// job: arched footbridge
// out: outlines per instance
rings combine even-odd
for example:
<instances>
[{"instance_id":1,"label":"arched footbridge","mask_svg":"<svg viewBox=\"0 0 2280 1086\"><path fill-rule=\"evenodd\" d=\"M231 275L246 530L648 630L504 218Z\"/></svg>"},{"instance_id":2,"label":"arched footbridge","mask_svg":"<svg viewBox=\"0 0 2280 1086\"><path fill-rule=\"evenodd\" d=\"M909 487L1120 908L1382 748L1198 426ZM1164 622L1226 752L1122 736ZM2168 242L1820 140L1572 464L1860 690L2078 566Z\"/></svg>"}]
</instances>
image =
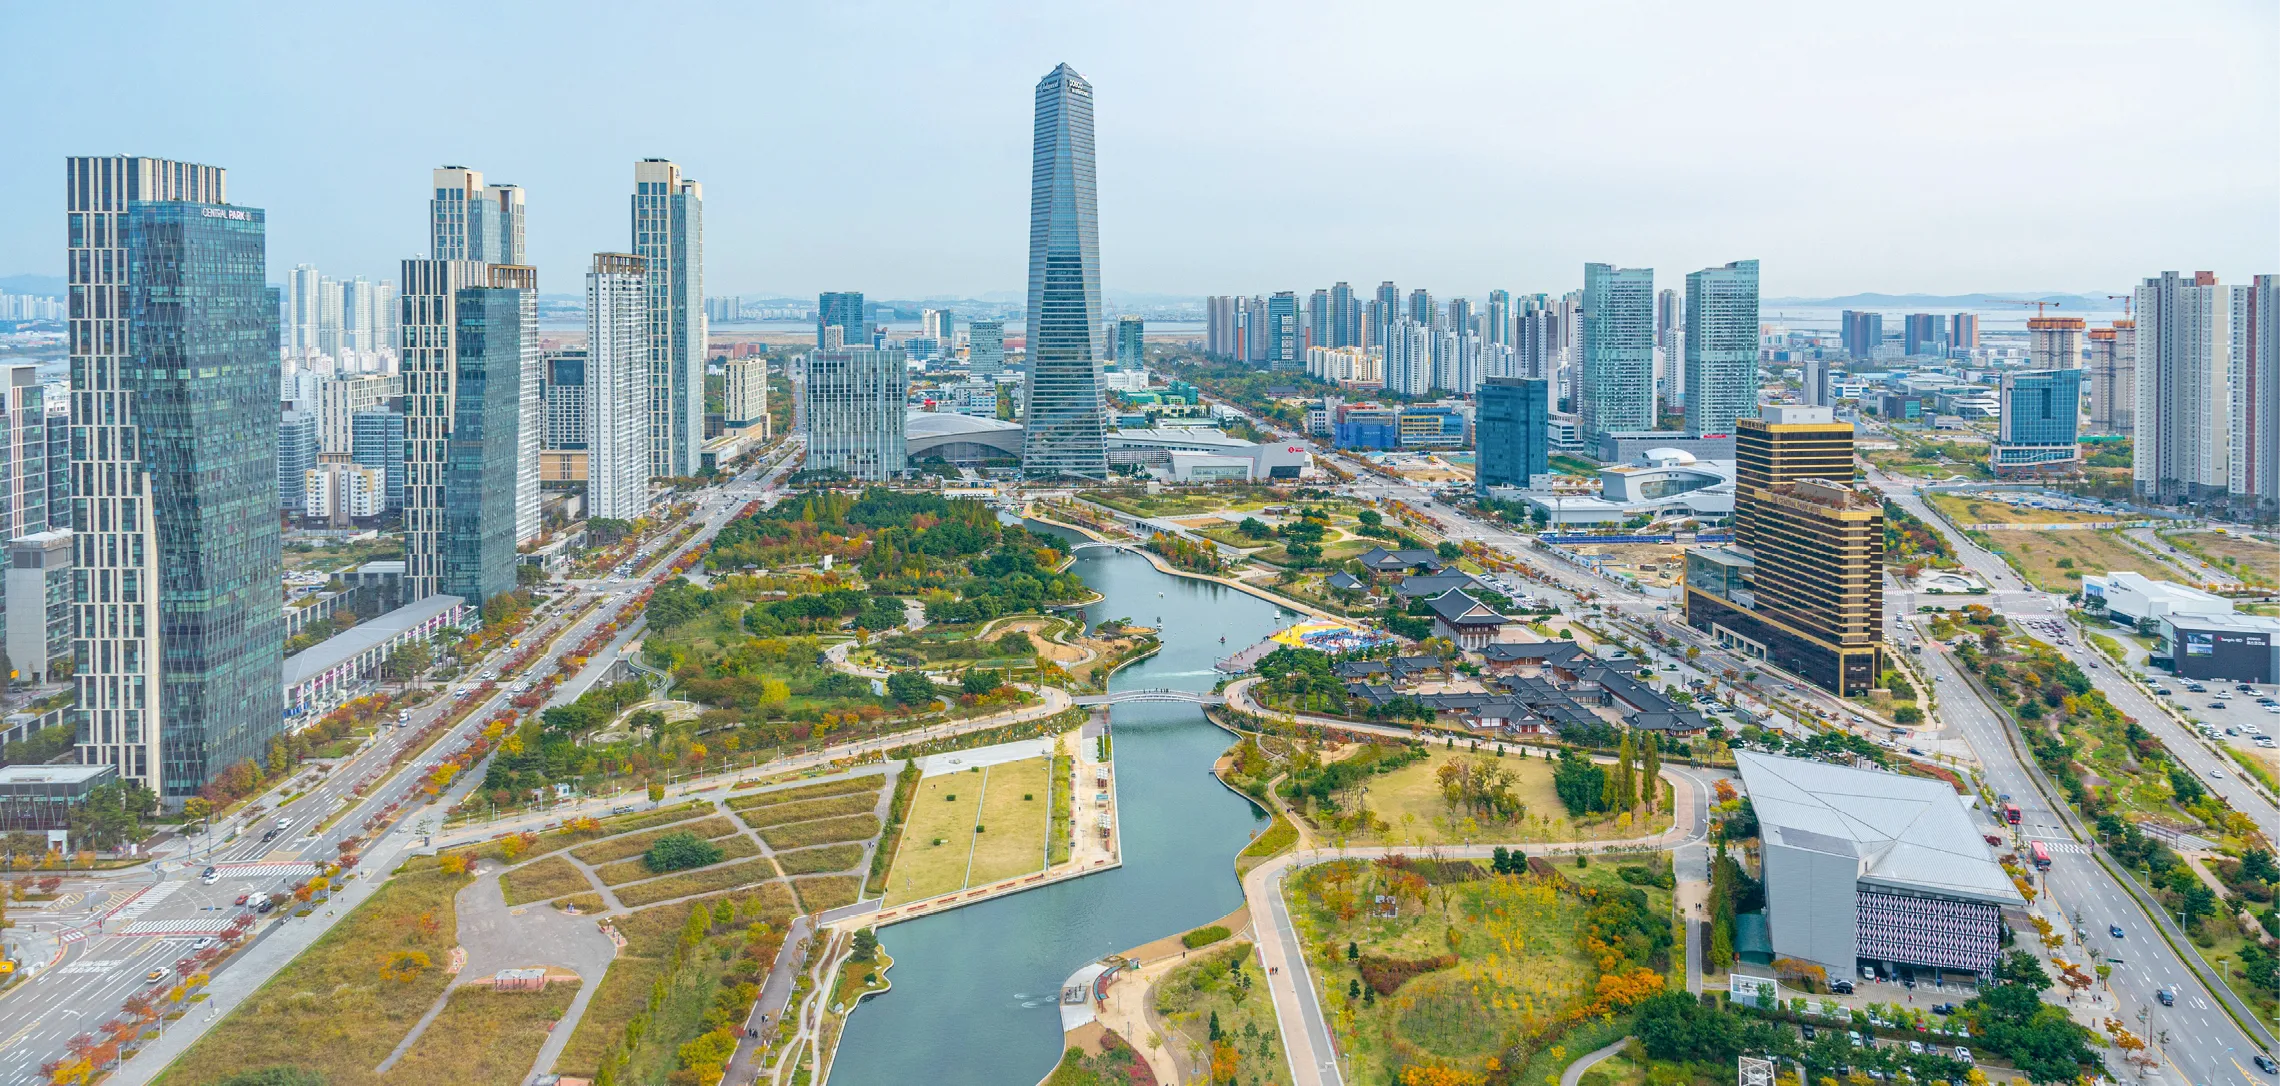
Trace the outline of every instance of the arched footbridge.
<instances>
[{"instance_id":1,"label":"arched footbridge","mask_svg":"<svg viewBox=\"0 0 2280 1086\"><path fill-rule=\"evenodd\" d=\"M1092 540L1076 543L1069 548L1070 553L1088 549L1112 549L1125 551L1137 554L1145 552L1138 544L1110 541Z\"/></svg>"},{"instance_id":2,"label":"arched footbridge","mask_svg":"<svg viewBox=\"0 0 2280 1086\"><path fill-rule=\"evenodd\" d=\"M1082 695L1072 699L1075 705L1083 706L1106 705L1140 702L1186 703L1207 706L1218 706L1226 704L1226 698L1222 694L1165 688L1143 688L1122 690L1106 694Z\"/></svg>"}]
</instances>

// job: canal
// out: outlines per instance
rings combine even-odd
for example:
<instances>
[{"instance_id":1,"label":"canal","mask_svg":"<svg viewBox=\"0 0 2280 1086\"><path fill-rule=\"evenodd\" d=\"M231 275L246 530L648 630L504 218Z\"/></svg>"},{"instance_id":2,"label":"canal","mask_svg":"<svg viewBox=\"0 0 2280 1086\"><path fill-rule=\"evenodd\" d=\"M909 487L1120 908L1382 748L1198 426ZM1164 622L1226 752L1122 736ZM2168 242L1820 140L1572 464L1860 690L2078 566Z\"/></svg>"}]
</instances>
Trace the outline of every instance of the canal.
<instances>
[{"instance_id":1,"label":"canal","mask_svg":"<svg viewBox=\"0 0 2280 1086\"><path fill-rule=\"evenodd\" d=\"M1056 996L1062 980L1090 960L1213 921L1239 906L1242 892L1232 870L1232 858L1265 822L1250 804L1222 787L1208 771L1230 740L1192 705L1130 704L1113 707L1112 727L1124 861L1122 868L887 928L880 941L893 958L892 990L851 1014L831 1075L832 1086L1030 1086L1050 1071L1062 1052ZM1087 610L1091 622L1117 617L1163 628L1163 650L1117 674L1111 687L1212 688L1216 659L1255 642L1296 616L1264 600L1225 586L1162 574L1142 558L1115 550L1079 551L1074 570L1104 598Z\"/></svg>"}]
</instances>

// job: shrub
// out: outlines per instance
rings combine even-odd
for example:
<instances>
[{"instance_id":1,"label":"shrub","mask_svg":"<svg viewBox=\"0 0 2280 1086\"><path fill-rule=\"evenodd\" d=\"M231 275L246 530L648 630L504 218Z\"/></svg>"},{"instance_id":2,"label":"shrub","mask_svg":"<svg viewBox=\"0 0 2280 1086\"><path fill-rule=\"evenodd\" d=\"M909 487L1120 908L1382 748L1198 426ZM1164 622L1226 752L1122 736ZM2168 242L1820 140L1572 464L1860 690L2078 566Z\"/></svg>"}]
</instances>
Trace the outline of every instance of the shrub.
<instances>
[{"instance_id":1,"label":"shrub","mask_svg":"<svg viewBox=\"0 0 2280 1086\"><path fill-rule=\"evenodd\" d=\"M678 831L659 838L644 855L644 861L650 870L661 873L705 866L719 862L723 857L723 850L717 845L686 831Z\"/></svg>"},{"instance_id":2,"label":"shrub","mask_svg":"<svg viewBox=\"0 0 2280 1086\"><path fill-rule=\"evenodd\" d=\"M1232 932L1222 925L1212 925L1190 931L1182 936L1182 944L1189 949L1200 948L1228 938Z\"/></svg>"},{"instance_id":3,"label":"shrub","mask_svg":"<svg viewBox=\"0 0 2280 1086\"><path fill-rule=\"evenodd\" d=\"M1363 980L1380 995L1391 995L1404 983L1422 974L1454 966L1458 960L1454 954L1448 954L1424 959L1395 959L1366 955L1360 958L1358 964Z\"/></svg>"}]
</instances>

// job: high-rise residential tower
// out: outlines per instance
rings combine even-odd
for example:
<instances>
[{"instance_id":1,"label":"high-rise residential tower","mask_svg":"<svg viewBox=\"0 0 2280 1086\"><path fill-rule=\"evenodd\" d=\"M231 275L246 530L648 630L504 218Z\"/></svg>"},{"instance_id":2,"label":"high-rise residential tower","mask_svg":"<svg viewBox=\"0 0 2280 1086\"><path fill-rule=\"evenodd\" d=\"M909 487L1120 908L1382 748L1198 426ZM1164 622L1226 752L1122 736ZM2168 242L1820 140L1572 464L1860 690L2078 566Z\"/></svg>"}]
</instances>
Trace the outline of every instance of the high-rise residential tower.
<instances>
[{"instance_id":1,"label":"high-rise residential tower","mask_svg":"<svg viewBox=\"0 0 2280 1086\"><path fill-rule=\"evenodd\" d=\"M2280 275L2255 275L2249 284L2234 288L2232 303L2234 311L2235 400L2239 403L2236 445L2240 454L2233 488L2236 498L2251 507L2258 517L2269 517L2280 510Z\"/></svg>"},{"instance_id":2,"label":"high-rise residential tower","mask_svg":"<svg viewBox=\"0 0 2280 1086\"><path fill-rule=\"evenodd\" d=\"M706 326L703 305L702 189L698 182L685 178L676 164L663 159L645 159L636 165L636 186L632 201L632 254L643 258L649 299L648 324L650 347L649 472L656 477L688 477L699 473L703 433Z\"/></svg>"},{"instance_id":3,"label":"high-rise residential tower","mask_svg":"<svg viewBox=\"0 0 2280 1086\"><path fill-rule=\"evenodd\" d=\"M1974 313L1960 312L1949 317L1947 342L1948 350L1952 353L1960 352L1966 354L1979 348L1978 316Z\"/></svg>"},{"instance_id":4,"label":"high-rise residential tower","mask_svg":"<svg viewBox=\"0 0 2280 1086\"><path fill-rule=\"evenodd\" d=\"M2135 320L2124 319L2112 322L2108 329L2090 329L2086 334L2090 353L2088 372L2090 388L2090 426L2099 432L2128 435L2133 431L2136 394L2135 364L2136 358Z\"/></svg>"},{"instance_id":5,"label":"high-rise residential tower","mask_svg":"<svg viewBox=\"0 0 2280 1086\"><path fill-rule=\"evenodd\" d=\"M1947 350L1945 340L1945 322L1938 314L1924 313L1906 314L1903 323L1903 350L1906 357L1921 357L1944 356Z\"/></svg>"},{"instance_id":6,"label":"high-rise residential tower","mask_svg":"<svg viewBox=\"0 0 2280 1086\"><path fill-rule=\"evenodd\" d=\"M976 378L993 378L1004 370L1003 320L991 318L969 321L968 348L968 371Z\"/></svg>"},{"instance_id":7,"label":"high-rise residential tower","mask_svg":"<svg viewBox=\"0 0 2280 1086\"><path fill-rule=\"evenodd\" d=\"M2078 317L2039 316L2028 319L2030 368L2043 370L2080 367L2086 320Z\"/></svg>"},{"instance_id":8,"label":"high-rise residential tower","mask_svg":"<svg viewBox=\"0 0 2280 1086\"><path fill-rule=\"evenodd\" d=\"M1759 295L1759 263L1754 258L1687 274L1682 328L1687 429L1697 434L1729 434L1738 420L1756 413L1758 387Z\"/></svg>"},{"instance_id":9,"label":"high-rise residential tower","mask_svg":"<svg viewBox=\"0 0 2280 1086\"><path fill-rule=\"evenodd\" d=\"M268 742L285 730L278 706L283 630L277 484L280 308L266 284L264 212L227 204L223 169L137 156L67 159L67 265L72 301L72 501L81 511L72 549L82 588L73 607L79 762L110 765L175 806L237 761L266 758Z\"/></svg>"},{"instance_id":10,"label":"high-rise residential tower","mask_svg":"<svg viewBox=\"0 0 2280 1086\"><path fill-rule=\"evenodd\" d=\"M1883 338L1881 313L1848 310L1842 312L1840 333L1843 348L1849 357L1860 360L1871 360L1881 345Z\"/></svg>"},{"instance_id":11,"label":"high-rise residential tower","mask_svg":"<svg viewBox=\"0 0 2280 1086\"><path fill-rule=\"evenodd\" d=\"M36 366L26 364L0 365L0 436L0 533L8 540L49 530L48 507L51 467L47 458L47 389L39 380ZM68 461L52 465L53 474L69 474Z\"/></svg>"},{"instance_id":12,"label":"high-rise residential tower","mask_svg":"<svg viewBox=\"0 0 2280 1086\"><path fill-rule=\"evenodd\" d=\"M432 171L434 193L430 203L431 257L440 260L468 260L494 264L527 265L525 250L524 192L516 185L486 185L481 172L457 166L445 166Z\"/></svg>"},{"instance_id":13,"label":"high-rise residential tower","mask_svg":"<svg viewBox=\"0 0 2280 1086\"><path fill-rule=\"evenodd\" d=\"M740 430L760 426L764 437L769 423L768 402L768 363L765 355L730 360L725 366L724 411L724 426Z\"/></svg>"},{"instance_id":14,"label":"high-rise residential tower","mask_svg":"<svg viewBox=\"0 0 2280 1086\"><path fill-rule=\"evenodd\" d=\"M489 587L483 543L503 533L508 542L509 588L520 495L523 403L522 369L510 377L500 371L502 354L510 350L531 369L543 371L543 360L537 347L535 270L525 266L433 259L402 262L402 371L405 414L404 516L405 562L404 600L413 601L453 589ZM468 472L496 470L487 480L488 492L471 496L453 488L455 468ZM485 355L478 360L462 356L471 320L481 320ZM521 292L519 325L508 327L502 297L473 291ZM484 302L484 310L461 317L459 306L472 298ZM511 450L502 468L492 454L501 441ZM463 423L480 424L483 430L462 437L457 430ZM488 521L494 514L507 518L503 527ZM466 599L467 604L479 607L488 597ZM456 563L457 579L453 581L446 563Z\"/></svg>"},{"instance_id":15,"label":"high-rise residential tower","mask_svg":"<svg viewBox=\"0 0 2280 1086\"><path fill-rule=\"evenodd\" d=\"M1495 288L1488 293L1483 332L1484 343L1496 345L1508 345L1511 337L1511 299L1509 291Z\"/></svg>"},{"instance_id":16,"label":"high-rise residential tower","mask_svg":"<svg viewBox=\"0 0 2280 1086\"><path fill-rule=\"evenodd\" d=\"M1611 431L1646 431L1655 428L1653 365L1653 269L1621 269L1593 262L1585 265L1585 285L1582 303L1582 368L1580 377L1579 434L1587 448L1596 448L1604 434Z\"/></svg>"},{"instance_id":17,"label":"high-rise residential tower","mask_svg":"<svg viewBox=\"0 0 2280 1086\"><path fill-rule=\"evenodd\" d=\"M1361 346L1361 313L1357 299L1348 281L1339 281L1329 289L1328 298L1331 314L1331 341L1319 345L1337 347Z\"/></svg>"},{"instance_id":18,"label":"high-rise residential tower","mask_svg":"<svg viewBox=\"0 0 2280 1086\"><path fill-rule=\"evenodd\" d=\"M2186 277L2167 272L2143 281L2135 293L2137 397L2134 415L2133 482L2139 497L2167 503L2222 497L2229 484L2232 314L2230 292L2208 271Z\"/></svg>"},{"instance_id":19,"label":"high-rise residential tower","mask_svg":"<svg viewBox=\"0 0 2280 1086\"><path fill-rule=\"evenodd\" d=\"M1386 328L1402 316L1401 297L1397 285L1391 280L1381 282L1376 289L1373 300L1376 306L1377 318L1370 330L1370 342L1374 345L1383 343L1386 336Z\"/></svg>"},{"instance_id":20,"label":"high-rise residential tower","mask_svg":"<svg viewBox=\"0 0 2280 1086\"><path fill-rule=\"evenodd\" d=\"M800 386L802 423L807 435L806 467L810 470L843 472L856 479L878 481L903 471L907 465L905 427L908 374L905 352L860 346L818 351L809 356L805 379Z\"/></svg>"},{"instance_id":21,"label":"high-rise residential tower","mask_svg":"<svg viewBox=\"0 0 2280 1086\"><path fill-rule=\"evenodd\" d=\"M649 335L649 292L644 258L624 253L596 253L586 279L588 340L583 376L588 515L630 521L647 511L650 471L650 381L654 373Z\"/></svg>"},{"instance_id":22,"label":"high-rise residential tower","mask_svg":"<svg viewBox=\"0 0 2280 1086\"><path fill-rule=\"evenodd\" d=\"M1027 374L1022 461L1025 474L1037 478L1064 476L1105 478L1108 473L1100 344L1094 340L1102 326L1093 88L1065 62L1046 75L1036 87L1027 308Z\"/></svg>"}]
</instances>

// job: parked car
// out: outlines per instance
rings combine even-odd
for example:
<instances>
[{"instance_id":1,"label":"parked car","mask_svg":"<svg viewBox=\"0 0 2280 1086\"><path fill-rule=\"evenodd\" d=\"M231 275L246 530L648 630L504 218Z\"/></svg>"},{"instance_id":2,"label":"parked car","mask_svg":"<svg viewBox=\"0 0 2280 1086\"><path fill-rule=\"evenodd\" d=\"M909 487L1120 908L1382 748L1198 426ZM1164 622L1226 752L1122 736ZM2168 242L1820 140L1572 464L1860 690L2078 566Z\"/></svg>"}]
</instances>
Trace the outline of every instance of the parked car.
<instances>
[{"instance_id":1,"label":"parked car","mask_svg":"<svg viewBox=\"0 0 2280 1086\"><path fill-rule=\"evenodd\" d=\"M1968 1048L1958 1045L1953 1052L1953 1058L1963 1063L1971 1064L1976 1062L1971 1052Z\"/></svg>"}]
</instances>

